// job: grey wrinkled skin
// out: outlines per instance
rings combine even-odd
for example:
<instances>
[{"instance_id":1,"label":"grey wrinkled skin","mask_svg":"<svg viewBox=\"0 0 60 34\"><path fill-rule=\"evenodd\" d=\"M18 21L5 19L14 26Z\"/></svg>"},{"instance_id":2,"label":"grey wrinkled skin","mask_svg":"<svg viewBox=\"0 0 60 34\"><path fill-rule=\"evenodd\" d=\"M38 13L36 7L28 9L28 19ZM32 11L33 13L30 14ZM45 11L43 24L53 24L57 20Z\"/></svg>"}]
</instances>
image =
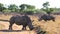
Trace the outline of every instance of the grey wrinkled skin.
<instances>
[{"instance_id":1,"label":"grey wrinkled skin","mask_svg":"<svg viewBox=\"0 0 60 34\"><path fill-rule=\"evenodd\" d=\"M45 20L43 21L47 21L51 20L55 22L55 17L48 15L42 15L38 20L38 21Z\"/></svg>"},{"instance_id":2,"label":"grey wrinkled skin","mask_svg":"<svg viewBox=\"0 0 60 34\"><path fill-rule=\"evenodd\" d=\"M10 22L9 29L10 30L12 30L12 27L14 23L18 25L22 25L23 26L22 30L26 30L26 26L28 26L30 30L33 30L34 26L33 28L32 22L30 18L31 17L25 16L27 15L21 16L17 16L19 15L15 16L12 16L10 19L9 24Z\"/></svg>"}]
</instances>

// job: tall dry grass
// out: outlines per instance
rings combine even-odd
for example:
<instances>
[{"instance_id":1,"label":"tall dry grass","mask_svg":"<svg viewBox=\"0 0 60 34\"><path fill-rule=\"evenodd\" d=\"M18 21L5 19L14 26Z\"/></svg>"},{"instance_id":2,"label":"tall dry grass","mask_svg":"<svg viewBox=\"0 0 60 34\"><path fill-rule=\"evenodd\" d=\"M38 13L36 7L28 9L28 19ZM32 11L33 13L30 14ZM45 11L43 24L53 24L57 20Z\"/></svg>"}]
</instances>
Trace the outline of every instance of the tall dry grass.
<instances>
[{"instance_id":1,"label":"tall dry grass","mask_svg":"<svg viewBox=\"0 0 60 34\"><path fill-rule=\"evenodd\" d=\"M46 21L48 22L42 21L38 21L37 19L39 18L36 16L30 16L31 20L34 20L33 25L36 26L41 26L39 27L43 28L43 30L47 31L47 34L60 34L60 15L54 15L56 19L55 18L55 22L51 21ZM12 15L0 15L0 19L4 19L9 20ZM18 28L19 30L19 27L13 26L17 28L13 28L15 29ZM7 25L5 25L6 27L7 29ZM6 22L6 24L7 24L7 23ZM9 26L9 23L8 24Z\"/></svg>"}]
</instances>

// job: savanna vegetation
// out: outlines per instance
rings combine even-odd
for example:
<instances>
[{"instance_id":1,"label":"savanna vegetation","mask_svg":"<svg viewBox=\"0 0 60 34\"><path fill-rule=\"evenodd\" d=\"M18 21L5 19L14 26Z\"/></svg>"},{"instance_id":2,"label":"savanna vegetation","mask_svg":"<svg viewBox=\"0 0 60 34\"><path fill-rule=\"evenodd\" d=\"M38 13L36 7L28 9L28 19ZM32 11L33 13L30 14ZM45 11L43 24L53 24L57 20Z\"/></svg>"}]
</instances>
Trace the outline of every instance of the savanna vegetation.
<instances>
[{"instance_id":1,"label":"savanna vegetation","mask_svg":"<svg viewBox=\"0 0 60 34\"><path fill-rule=\"evenodd\" d=\"M53 14L60 14L60 8L57 8L55 7L55 8L52 8L52 7L51 8L49 2L46 2L42 4L43 7L39 9L36 9L36 7L32 5L29 5L29 4L22 4L18 6L14 4L10 4L11 5L5 6L5 4L0 3L0 13L2 13L2 15L0 15L0 19L9 20L11 18L12 15L4 15L4 13L20 13L20 14L31 14L29 15L30 16L31 20L34 20L33 24L34 26L38 26L41 27L44 31L47 31L47 33L46 34L60 34L60 21L59 21L60 19L59 18L60 18L60 16L59 15L52 15L55 16L56 19L56 22L53 22L53 21L47 21L46 23L45 21L38 21L37 19L39 18L37 16L33 16L32 14L40 14L41 13L49 14L49 15L53 13ZM8 26L9 26L9 23L6 22L3 23L3 21L1 21L0 25L2 25L0 26L0 30L1 30L3 29L6 28L7 30ZM18 30L21 29L21 27L15 25L13 26L13 29L17 29ZM31 16L30 15L31 15ZM28 29L28 28L27 28ZM40 31L39 31L40 32ZM17 32L16 32L17 33ZM25 33L24 34L25 34ZM30 33L29 34L30 34Z\"/></svg>"},{"instance_id":2,"label":"savanna vegetation","mask_svg":"<svg viewBox=\"0 0 60 34\"><path fill-rule=\"evenodd\" d=\"M0 12L7 13L14 13L12 12L23 13L30 14L41 13L41 12L49 14L54 12L55 13L59 13L60 9L60 8L56 8L55 6L55 8L51 8L49 2L46 2L41 5L44 6L40 9L36 9L36 7L32 5L24 4L22 4L18 6L14 4L11 4L5 7L5 5L1 3L0 4Z\"/></svg>"}]
</instances>

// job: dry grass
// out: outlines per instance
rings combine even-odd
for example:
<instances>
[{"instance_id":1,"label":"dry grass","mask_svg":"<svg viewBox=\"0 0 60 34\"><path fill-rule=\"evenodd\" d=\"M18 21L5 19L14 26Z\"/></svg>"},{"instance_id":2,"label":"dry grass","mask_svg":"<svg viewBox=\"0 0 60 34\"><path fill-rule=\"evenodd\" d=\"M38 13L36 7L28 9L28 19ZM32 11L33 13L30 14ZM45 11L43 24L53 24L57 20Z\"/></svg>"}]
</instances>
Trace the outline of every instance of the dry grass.
<instances>
[{"instance_id":1,"label":"dry grass","mask_svg":"<svg viewBox=\"0 0 60 34\"><path fill-rule=\"evenodd\" d=\"M60 15L54 15L56 18L56 22L50 21L44 22L46 21L40 21L36 20L39 18L36 16L30 16L33 21L34 19L33 25L37 26L41 26L41 28L43 28L46 32L47 30L47 34L60 34ZM0 24L3 24L1 25L0 26L2 26L1 30L2 29L3 30L4 29L8 29L9 23L7 22L0 21ZM9 20L11 16L12 15L0 15L0 19L5 19ZM16 29L17 30L21 30L22 26L19 26L15 24L13 26L14 31ZM16 34L16 33L15 32L15 34Z\"/></svg>"},{"instance_id":2,"label":"dry grass","mask_svg":"<svg viewBox=\"0 0 60 34\"><path fill-rule=\"evenodd\" d=\"M32 19L36 20L32 23L37 26L41 26L41 28L43 28L46 32L47 30L47 34L60 34L60 15L55 15L56 19L56 22L50 21L44 22L46 21L37 21L37 20L36 16L34 16L30 19Z\"/></svg>"}]
</instances>

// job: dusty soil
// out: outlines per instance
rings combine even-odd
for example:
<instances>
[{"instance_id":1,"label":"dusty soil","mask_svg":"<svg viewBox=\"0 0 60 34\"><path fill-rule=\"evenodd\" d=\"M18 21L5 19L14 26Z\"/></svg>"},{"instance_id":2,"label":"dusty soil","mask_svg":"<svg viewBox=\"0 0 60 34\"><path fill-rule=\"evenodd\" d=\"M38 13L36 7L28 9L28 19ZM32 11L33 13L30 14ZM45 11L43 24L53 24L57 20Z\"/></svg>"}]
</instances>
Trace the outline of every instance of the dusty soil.
<instances>
[{"instance_id":1,"label":"dusty soil","mask_svg":"<svg viewBox=\"0 0 60 34\"><path fill-rule=\"evenodd\" d=\"M43 28L46 32L47 30L47 34L60 34L60 15L53 15L56 17L55 22L51 21L46 21L48 22L42 21L38 21L37 19L39 18L36 16L30 16L32 21L33 20L34 20L33 25L37 26L41 26L41 28ZM0 34L35 34L35 32L34 31L22 31L14 32L16 31L10 32L7 31L7 32L0 31ZM9 22L0 21L0 30L8 30L9 26ZM11 16L12 15L0 15L0 19L4 19L9 20ZM13 30L21 30L22 26L19 26L15 24L13 26ZM26 29L28 30L28 28Z\"/></svg>"}]
</instances>

